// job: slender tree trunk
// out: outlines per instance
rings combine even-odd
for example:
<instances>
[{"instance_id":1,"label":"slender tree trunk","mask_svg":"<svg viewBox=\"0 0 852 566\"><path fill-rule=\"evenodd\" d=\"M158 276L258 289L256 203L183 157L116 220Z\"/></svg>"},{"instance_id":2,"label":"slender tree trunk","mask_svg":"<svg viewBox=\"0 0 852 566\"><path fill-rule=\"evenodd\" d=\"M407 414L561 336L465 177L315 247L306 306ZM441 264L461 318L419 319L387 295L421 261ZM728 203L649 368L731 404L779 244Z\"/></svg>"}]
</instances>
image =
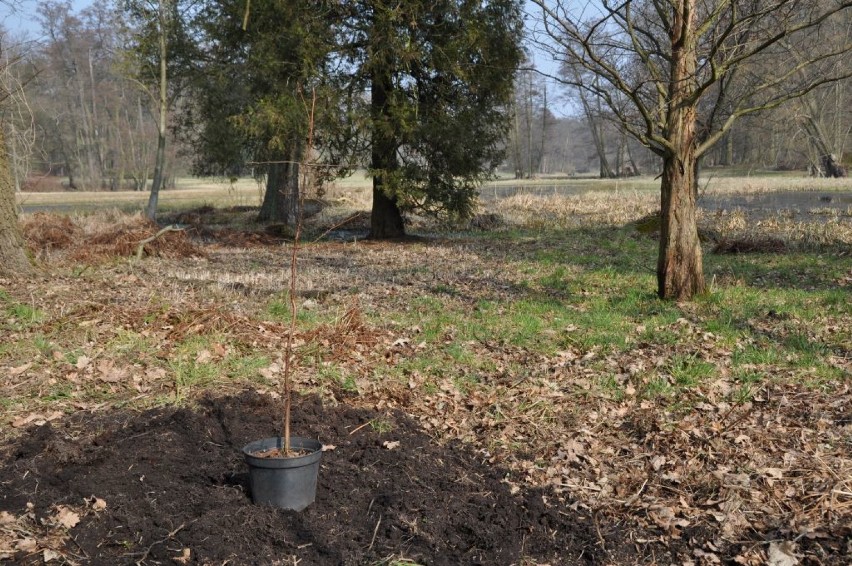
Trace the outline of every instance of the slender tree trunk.
<instances>
[{"instance_id":1,"label":"slender tree trunk","mask_svg":"<svg viewBox=\"0 0 852 566\"><path fill-rule=\"evenodd\" d=\"M152 221L156 219L158 204L159 192L163 185L165 164L165 154L168 106L167 91L168 84L167 71L167 13L167 0L160 0L158 6L159 30L159 100L158 141L152 185L146 210L146 216Z\"/></svg>"},{"instance_id":2,"label":"slender tree trunk","mask_svg":"<svg viewBox=\"0 0 852 566\"><path fill-rule=\"evenodd\" d=\"M697 64L694 24L695 0L681 0L686 6L676 10L672 39L672 71L669 89L669 105L667 117L667 132L671 145L664 158L661 191L661 232L657 271L658 285L658 295L664 299L686 300L705 290L702 254L697 228L695 192L697 115L695 101L690 97Z\"/></svg>"},{"instance_id":3,"label":"slender tree trunk","mask_svg":"<svg viewBox=\"0 0 852 566\"><path fill-rule=\"evenodd\" d=\"M387 126L386 107L389 95L393 87L391 77L380 70L374 70L371 82L372 143L371 164L373 171L373 201L371 215L371 227L369 237L373 239L388 239L401 238L405 236L404 224L396 197L386 191L386 177L397 169L396 142L392 129Z\"/></svg>"},{"instance_id":4,"label":"slender tree trunk","mask_svg":"<svg viewBox=\"0 0 852 566\"><path fill-rule=\"evenodd\" d=\"M547 174L545 156L547 125L547 114L548 110L547 101L547 92L546 83L542 86L542 90L541 132L538 171L542 174Z\"/></svg>"},{"instance_id":5,"label":"slender tree trunk","mask_svg":"<svg viewBox=\"0 0 852 566\"><path fill-rule=\"evenodd\" d=\"M630 148L629 140L626 144L626 153L632 169L631 174L637 176L641 174L641 171L637 161L634 158L633 153Z\"/></svg>"},{"instance_id":6,"label":"slender tree trunk","mask_svg":"<svg viewBox=\"0 0 852 566\"><path fill-rule=\"evenodd\" d=\"M527 76L528 80L527 86L526 117L525 115L527 128L526 133L526 145L527 153L526 166L527 164L526 178L531 179L533 176L533 159L532 155L533 149L532 123L533 115L533 110L532 77L528 72Z\"/></svg>"},{"instance_id":7,"label":"slender tree trunk","mask_svg":"<svg viewBox=\"0 0 852 566\"><path fill-rule=\"evenodd\" d=\"M723 154L722 163L723 166L730 166L734 164L734 138L733 127L725 137Z\"/></svg>"},{"instance_id":8,"label":"slender tree trunk","mask_svg":"<svg viewBox=\"0 0 852 566\"><path fill-rule=\"evenodd\" d=\"M520 138L521 134L519 110L515 102L514 115L514 129L515 131L513 148L514 152L514 179L523 179L523 173L522 156Z\"/></svg>"},{"instance_id":9,"label":"slender tree trunk","mask_svg":"<svg viewBox=\"0 0 852 566\"><path fill-rule=\"evenodd\" d=\"M595 149L599 159L599 178L610 178L614 176L607 159L604 135L601 120L596 119L593 107L587 98L585 93L582 88L579 91L580 100L587 120ZM579 79L579 75L575 73L575 76Z\"/></svg>"},{"instance_id":10,"label":"slender tree trunk","mask_svg":"<svg viewBox=\"0 0 852 566\"><path fill-rule=\"evenodd\" d=\"M32 268L25 252L23 240L21 236L15 205L15 192L10 167L9 158L4 131L0 128L0 274L5 275L17 276L24 275L30 272Z\"/></svg>"},{"instance_id":11,"label":"slender tree trunk","mask_svg":"<svg viewBox=\"0 0 852 566\"><path fill-rule=\"evenodd\" d=\"M88 52L88 63L91 92L92 137L93 149L95 153L95 158L98 169L99 185L103 185L106 175L105 158L103 144L101 137L100 122L97 104L97 87L95 79L91 48Z\"/></svg>"}]
</instances>

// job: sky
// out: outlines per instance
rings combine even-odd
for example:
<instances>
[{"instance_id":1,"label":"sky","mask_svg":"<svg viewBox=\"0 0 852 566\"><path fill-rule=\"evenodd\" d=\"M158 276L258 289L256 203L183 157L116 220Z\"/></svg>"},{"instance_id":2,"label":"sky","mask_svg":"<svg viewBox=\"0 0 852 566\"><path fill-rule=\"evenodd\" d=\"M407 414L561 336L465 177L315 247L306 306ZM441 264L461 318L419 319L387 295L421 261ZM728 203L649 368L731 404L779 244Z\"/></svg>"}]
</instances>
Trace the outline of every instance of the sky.
<instances>
[{"instance_id":1,"label":"sky","mask_svg":"<svg viewBox=\"0 0 852 566\"><path fill-rule=\"evenodd\" d=\"M37 19L37 0L0 0L0 24L16 39L38 40L39 27ZM534 54L534 60L536 67L549 74L555 74L555 67L552 62L538 54ZM91 5L98 0L70 0L73 11L77 12ZM568 106L562 108L555 96L551 102L557 103L550 109L558 115L565 115L573 113ZM526 6L527 12L534 12L533 8L528 2ZM549 87L548 91L559 89L555 87Z\"/></svg>"},{"instance_id":2,"label":"sky","mask_svg":"<svg viewBox=\"0 0 852 566\"><path fill-rule=\"evenodd\" d=\"M33 0L2 0L0 3L0 21L5 29L14 36L25 34L31 38L38 28L36 20L36 2ZM90 0L76 0L72 5L83 7L90 4Z\"/></svg>"}]
</instances>

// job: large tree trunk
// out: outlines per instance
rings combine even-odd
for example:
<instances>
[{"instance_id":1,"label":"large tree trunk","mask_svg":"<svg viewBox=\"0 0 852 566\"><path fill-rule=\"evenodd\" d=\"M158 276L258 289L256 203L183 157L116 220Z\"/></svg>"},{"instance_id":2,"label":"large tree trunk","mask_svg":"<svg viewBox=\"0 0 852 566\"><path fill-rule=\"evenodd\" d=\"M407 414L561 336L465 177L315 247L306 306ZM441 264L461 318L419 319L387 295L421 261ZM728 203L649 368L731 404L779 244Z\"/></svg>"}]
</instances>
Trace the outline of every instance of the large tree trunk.
<instances>
[{"instance_id":1,"label":"large tree trunk","mask_svg":"<svg viewBox=\"0 0 852 566\"><path fill-rule=\"evenodd\" d=\"M387 193L385 188L387 176L395 171L398 165L396 156L397 144L392 127L389 127L386 107L389 94L393 87L391 77L380 69L372 73L371 88L372 146L371 157L371 167L373 171L373 201L371 213L371 228L369 237L373 239L390 239L401 238L405 236L404 224L396 197Z\"/></svg>"},{"instance_id":2,"label":"large tree trunk","mask_svg":"<svg viewBox=\"0 0 852 566\"><path fill-rule=\"evenodd\" d=\"M373 190L373 201L371 217L371 227L369 237L372 239L390 239L401 238L405 236L404 223L395 197L388 197L381 187L381 181L379 177L374 177Z\"/></svg>"},{"instance_id":3,"label":"large tree trunk","mask_svg":"<svg viewBox=\"0 0 852 566\"><path fill-rule=\"evenodd\" d=\"M296 215L299 196L298 177L298 164L291 160L293 162L274 163L270 164L267 175L267 185L262 205L258 215L258 221L289 224Z\"/></svg>"},{"instance_id":4,"label":"large tree trunk","mask_svg":"<svg viewBox=\"0 0 852 566\"><path fill-rule=\"evenodd\" d=\"M672 40L672 71L669 89L669 107L667 117L667 131L670 145L664 157L661 191L661 232L657 271L658 285L658 294L661 298L681 300L688 299L705 290L701 247L697 229L695 190L697 185L696 126L696 103L691 94L697 64L694 25L694 0L681 0L692 5L675 11Z\"/></svg>"},{"instance_id":5,"label":"large tree trunk","mask_svg":"<svg viewBox=\"0 0 852 566\"><path fill-rule=\"evenodd\" d=\"M5 137L5 133L0 128L0 275L9 275L18 276L31 272L31 265L24 251L24 246L19 227L15 206L15 194Z\"/></svg>"}]
</instances>

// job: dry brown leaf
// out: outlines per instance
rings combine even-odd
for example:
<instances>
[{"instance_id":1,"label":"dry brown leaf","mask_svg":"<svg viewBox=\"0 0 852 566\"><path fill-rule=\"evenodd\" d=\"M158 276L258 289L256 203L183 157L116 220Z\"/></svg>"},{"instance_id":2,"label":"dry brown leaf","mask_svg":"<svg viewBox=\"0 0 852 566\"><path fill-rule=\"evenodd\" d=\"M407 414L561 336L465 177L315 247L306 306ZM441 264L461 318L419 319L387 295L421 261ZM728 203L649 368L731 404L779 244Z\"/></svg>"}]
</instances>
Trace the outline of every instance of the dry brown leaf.
<instances>
[{"instance_id":1,"label":"dry brown leaf","mask_svg":"<svg viewBox=\"0 0 852 566\"><path fill-rule=\"evenodd\" d=\"M61 554L53 550L49 549L45 549L42 555L45 563L55 560L59 560L62 556Z\"/></svg>"},{"instance_id":2,"label":"dry brown leaf","mask_svg":"<svg viewBox=\"0 0 852 566\"><path fill-rule=\"evenodd\" d=\"M273 379L282 369L282 365L276 362L265 368L258 369L258 373L263 377L267 379Z\"/></svg>"},{"instance_id":3,"label":"dry brown leaf","mask_svg":"<svg viewBox=\"0 0 852 566\"><path fill-rule=\"evenodd\" d=\"M15 428L20 428L32 423L36 424L40 426L46 422L46 420L44 416L38 413L34 413L29 415L20 417L12 422L12 426Z\"/></svg>"},{"instance_id":4,"label":"dry brown leaf","mask_svg":"<svg viewBox=\"0 0 852 566\"><path fill-rule=\"evenodd\" d=\"M77 359L75 366L76 368L81 370L86 368L89 364L92 359L84 355L80 355Z\"/></svg>"},{"instance_id":5,"label":"dry brown leaf","mask_svg":"<svg viewBox=\"0 0 852 566\"><path fill-rule=\"evenodd\" d=\"M17 376L21 375L31 368L33 364L31 361L21 366L10 368L8 371L11 376Z\"/></svg>"},{"instance_id":6,"label":"dry brown leaf","mask_svg":"<svg viewBox=\"0 0 852 566\"><path fill-rule=\"evenodd\" d=\"M383 443L383 447L389 450L392 450L400 446L400 441L386 441L384 442Z\"/></svg>"},{"instance_id":7,"label":"dry brown leaf","mask_svg":"<svg viewBox=\"0 0 852 566\"><path fill-rule=\"evenodd\" d=\"M61 525L68 529L70 529L77 525L80 521L80 515L68 508L60 505L57 509L57 514L55 518Z\"/></svg>"},{"instance_id":8,"label":"dry brown leaf","mask_svg":"<svg viewBox=\"0 0 852 566\"><path fill-rule=\"evenodd\" d=\"M15 516L10 513L6 511L0 511L0 525L6 525L13 524L18 520Z\"/></svg>"},{"instance_id":9,"label":"dry brown leaf","mask_svg":"<svg viewBox=\"0 0 852 566\"><path fill-rule=\"evenodd\" d=\"M100 374L98 378L99 379L104 382L111 383L116 383L125 381L129 374L128 368L119 368L115 367L114 362L110 360L103 360L98 365L98 370Z\"/></svg>"},{"instance_id":10,"label":"dry brown leaf","mask_svg":"<svg viewBox=\"0 0 852 566\"><path fill-rule=\"evenodd\" d=\"M191 558L191 549L187 548L183 548L180 556L174 557L173 556L173 560L178 563L184 564L188 564Z\"/></svg>"},{"instance_id":11,"label":"dry brown leaf","mask_svg":"<svg viewBox=\"0 0 852 566\"><path fill-rule=\"evenodd\" d=\"M15 550L23 552L34 552L38 549L38 544L36 540L31 538L23 538L15 541Z\"/></svg>"},{"instance_id":12,"label":"dry brown leaf","mask_svg":"<svg viewBox=\"0 0 852 566\"><path fill-rule=\"evenodd\" d=\"M200 351L195 358L195 362L199 364L205 363L209 363L213 359L213 355L210 351L205 349Z\"/></svg>"},{"instance_id":13,"label":"dry brown leaf","mask_svg":"<svg viewBox=\"0 0 852 566\"><path fill-rule=\"evenodd\" d=\"M94 501L92 503L92 508L96 511L100 511L106 509L107 505L106 501L100 498L94 497Z\"/></svg>"},{"instance_id":14,"label":"dry brown leaf","mask_svg":"<svg viewBox=\"0 0 852 566\"><path fill-rule=\"evenodd\" d=\"M796 544L789 541L784 541L780 543L770 542L768 553L768 557L767 566L795 566L800 563L795 552L796 548Z\"/></svg>"},{"instance_id":15,"label":"dry brown leaf","mask_svg":"<svg viewBox=\"0 0 852 566\"><path fill-rule=\"evenodd\" d=\"M157 381L162 379L166 377L167 373L165 369L160 367L150 367L146 369L144 377L146 381Z\"/></svg>"}]
</instances>

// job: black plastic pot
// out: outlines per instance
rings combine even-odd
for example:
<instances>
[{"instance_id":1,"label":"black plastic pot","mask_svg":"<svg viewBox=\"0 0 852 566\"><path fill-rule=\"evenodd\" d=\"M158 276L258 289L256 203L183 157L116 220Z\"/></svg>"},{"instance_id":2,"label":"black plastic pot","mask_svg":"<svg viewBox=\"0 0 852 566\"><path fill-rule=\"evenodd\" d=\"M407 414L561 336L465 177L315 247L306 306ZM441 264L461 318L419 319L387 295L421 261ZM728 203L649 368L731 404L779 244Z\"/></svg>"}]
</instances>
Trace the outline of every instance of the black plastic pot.
<instances>
[{"instance_id":1,"label":"black plastic pot","mask_svg":"<svg viewBox=\"0 0 852 566\"><path fill-rule=\"evenodd\" d=\"M314 502L322 449L322 444L316 440L298 437L291 437L291 450L308 451L305 455L294 457L264 458L253 456L256 452L283 447L283 440L280 436L251 442L242 449L249 468L250 488L253 501L257 504L268 504L280 508L301 511Z\"/></svg>"}]
</instances>

